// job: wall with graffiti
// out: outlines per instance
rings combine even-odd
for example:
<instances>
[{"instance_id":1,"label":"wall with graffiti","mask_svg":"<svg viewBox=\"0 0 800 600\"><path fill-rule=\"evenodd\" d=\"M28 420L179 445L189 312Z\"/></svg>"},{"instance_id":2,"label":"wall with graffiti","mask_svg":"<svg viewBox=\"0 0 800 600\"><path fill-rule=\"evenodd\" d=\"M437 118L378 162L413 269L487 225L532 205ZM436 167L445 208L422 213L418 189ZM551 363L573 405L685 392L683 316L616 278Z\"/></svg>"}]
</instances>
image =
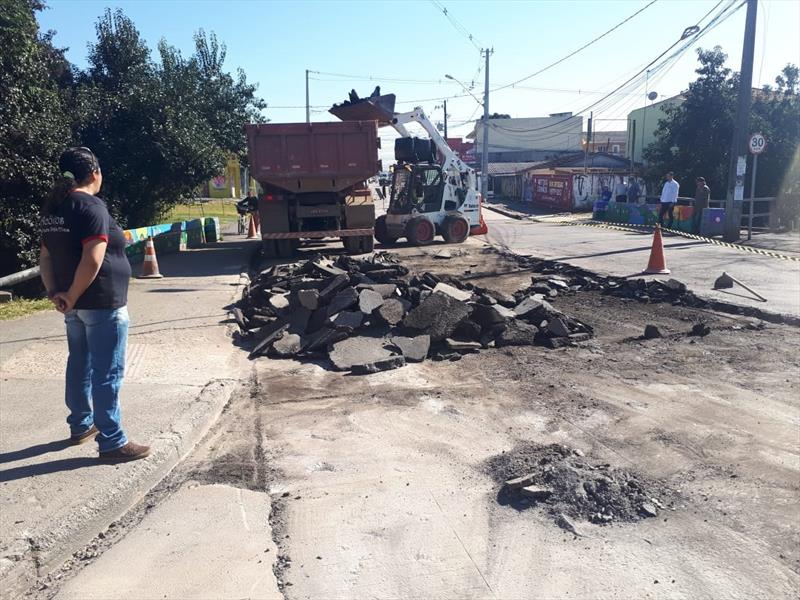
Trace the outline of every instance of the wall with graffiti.
<instances>
[{"instance_id":1,"label":"wall with graffiti","mask_svg":"<svg viewBox=\"0 0 800 600\"><path fill-rule=\"evenodd\" d=\"M178 252L190 248L199 247L210 241L217 241L222 239L218 217L212 218L208 218L173 223L159 224L122 231L126 240L126 254L130 263L137 263L143 259L145 242L152 236L157 254Z\"/></svg>"},{"instance_id":2,"label":"wall with graffiti","mask_svg":"<svg viewBox=\"0 0 800 600\"><path fill-rule=\"evenodd\" d=\"M596 201L593 205L593 219L606 222L636 225L653 226L658 223L659 204L633 204L604 201ZM699 232L695 231L694 216L694 206L676 205L673 210L673 229L691 233L698 233L705 236L721 235L724 221L724 208L706 208L703 212Z\"/></svg>"},{"instance_id":3,"label":"wall with graffiti","mask_svg":"<svg viewBox=\"0 0 800 600\"><path fill-rule=\"evenodd\" d=\"M520 194L515 196L525 202L531 202L535 205L544 208L567 211L572 210L587 210L592 208L594 202L602 198L604 190L608 189L613 199L619 184L627 185L629 175L608 174L536 175L532 173L523 173L519 176L520 182ZM637 178L640 189L640 198L644 198L646 194L646 187L643 179Z\"/></svg>"}]
</instances>

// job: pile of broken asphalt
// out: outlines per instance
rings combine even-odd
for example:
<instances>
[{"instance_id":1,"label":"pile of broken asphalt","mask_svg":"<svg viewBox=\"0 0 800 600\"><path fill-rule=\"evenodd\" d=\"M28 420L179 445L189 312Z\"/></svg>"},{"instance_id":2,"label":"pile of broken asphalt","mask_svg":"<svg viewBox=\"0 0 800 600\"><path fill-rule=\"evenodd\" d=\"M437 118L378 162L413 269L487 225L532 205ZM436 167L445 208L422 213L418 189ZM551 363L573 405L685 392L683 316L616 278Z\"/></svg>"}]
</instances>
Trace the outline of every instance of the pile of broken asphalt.
<instances>
[{"instance_id":1,"label":"pile of broken asphalt","mask_svg":"<svg viewBox=\"0 0 800 600\"><path fill-rule=\"evenodd\" d=\"M272 266L258 273L243 290L242 297L233 310L243 344L250 346L252 357L330 359L322 364L337 370L363 374L391 369L430 358L434 360L459 360L463 354L494 347L521 345L540 345L555 349L589 339L593 333L592 327L554 308L547 300L570 290L567 281L559 276L534 277L530 286L511 295L463 282L451 276L426 273L413 276L394 254L380 252L360 260L341 255L334 260L321 256L289 264Z\"/></svg>"}]
</instances>

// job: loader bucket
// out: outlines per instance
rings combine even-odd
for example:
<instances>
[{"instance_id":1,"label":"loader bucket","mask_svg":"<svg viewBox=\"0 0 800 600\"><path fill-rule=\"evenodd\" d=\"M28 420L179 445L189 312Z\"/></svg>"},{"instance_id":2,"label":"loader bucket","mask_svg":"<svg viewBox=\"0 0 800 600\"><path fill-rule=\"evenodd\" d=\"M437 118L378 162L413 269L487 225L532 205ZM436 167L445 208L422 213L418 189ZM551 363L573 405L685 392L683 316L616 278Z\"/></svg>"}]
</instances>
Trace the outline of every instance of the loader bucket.
<instances>
[{"instance_id":1,"label":"loader bucket","mask_svg":"<svg viewBox=\"0 0 800 600\"><path fill-rule=\"evenodd\" d=\"M380 125L389 125L394 116L394 110L396 98L394 94L381 95L383 96L365 98L355 103L347 102L332 106L329 112L343 121L378 121Z\"/></svg>"}]
</instances>

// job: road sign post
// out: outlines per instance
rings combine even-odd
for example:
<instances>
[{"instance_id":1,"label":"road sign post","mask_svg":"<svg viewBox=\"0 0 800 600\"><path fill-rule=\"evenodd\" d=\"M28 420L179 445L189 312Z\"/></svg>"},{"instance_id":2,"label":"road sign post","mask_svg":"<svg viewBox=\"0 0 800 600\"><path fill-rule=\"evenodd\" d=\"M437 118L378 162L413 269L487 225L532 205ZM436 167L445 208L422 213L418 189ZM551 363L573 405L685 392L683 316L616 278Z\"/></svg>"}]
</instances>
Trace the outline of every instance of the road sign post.
<instances>
[{"instance_id":1,"label":"road sign post","mask_svg":"<svg viewBox=\"0 0 800 600\"><path fill-rule=\"evenodd\" d=\"M752 239L752 227L754 208L754 202L756 185L757 167L758 157L766 148L767 143L765 137L760 133L755 133L750 137L748 145L750 153L753 154L753 159L749 208L748 223L748 240Z\"/></svg>"}]
</instances>

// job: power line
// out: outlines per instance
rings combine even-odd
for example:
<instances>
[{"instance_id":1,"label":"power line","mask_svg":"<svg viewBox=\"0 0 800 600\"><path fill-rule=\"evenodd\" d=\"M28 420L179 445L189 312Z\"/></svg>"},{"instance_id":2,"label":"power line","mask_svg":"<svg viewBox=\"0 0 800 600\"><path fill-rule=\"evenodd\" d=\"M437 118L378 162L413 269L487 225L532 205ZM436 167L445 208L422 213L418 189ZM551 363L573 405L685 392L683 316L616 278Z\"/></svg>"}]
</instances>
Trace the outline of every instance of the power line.
<instances>
[{"instance_id":1,"label":"power line","mask_svg":"<svg viewBox=\"0 0 800 600\"><path fill-rule=\"evenodd\" d=\"M584 109L577 112L577 114L584 113L600 105L629 84L687 38L683 36L671 45L632 77L609 93L604 97L588 106ZM738 10L745 4L746 0L743 0L732 12L728 12L735 2L733 2L719 13L702 29L689 36L690 40L679 52L671 56L657 68L660 68L675 56L687 49L699 39L700 34L706 32L728 18ZM569 117L561 121L538 128L519 130L505 128L500 125L489 122L489 126L494 128L517 133L529 133L550 128L573 118ZM716 6L699 20L698 23L702 22L723 0L721 0Z\"/></svg>"},{"instance_id":2,"label":"power line","mask_svg":"<svg viewBox=\"0 0 800 600\"><path fill-rule=\"evenodd\" d=\"M475 48L480 51L482 50L482 46L474 36L456 19L451 15L446 7L442 3L437 0L430 0L433 5L440 11L441 11L454 28L461 34L466 37Z\"/></svg>"},{"instance_id":3,"label":"power line","mask_svg":"<svg viewBox=\"0 0 800 600\"><path fill-rule=\"evenodd\" d=\"M590 41L579 48L560 59L529 75L513 82L493 89L492 92L515 86L517 84L532 78L567 60L605 37L656 3L659 0L652 0L652 1L610 29Z\"/></svg>"}]
</instances>

